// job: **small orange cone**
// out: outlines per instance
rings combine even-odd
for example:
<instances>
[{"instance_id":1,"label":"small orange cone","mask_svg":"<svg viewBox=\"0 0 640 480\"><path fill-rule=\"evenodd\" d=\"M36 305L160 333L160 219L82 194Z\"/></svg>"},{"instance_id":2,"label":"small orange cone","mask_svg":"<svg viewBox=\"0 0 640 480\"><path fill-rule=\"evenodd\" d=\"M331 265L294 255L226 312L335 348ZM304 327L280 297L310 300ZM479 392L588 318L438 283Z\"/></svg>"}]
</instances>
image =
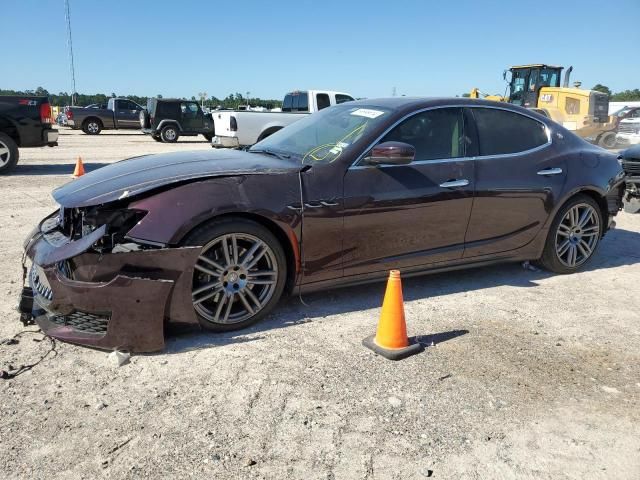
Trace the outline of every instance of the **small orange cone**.
<instances>
[{"instance_id":1,"label":"small orange cone","mask_svg":"<svg viewBox=\"0 0 640 480\"><path fill-rule=\"evenodd\" d=\"M380 318L376 334L363 339L363 345L390 360L399 360L420 352L424 349L423 345L413 339L407 338L400 271L392 270L389 275Z\"/></svg>"},{"instance_id":2,"label":"small orange cone","mask_svg":"<svg viewBox=\"0 0 640 480\"><path fill-rule=\"evenodd\" d=\"M72 177L77 178L84 175L85 173L84 167L83 164L81 157L78 157Z\"/></svg>"}]
</instances>

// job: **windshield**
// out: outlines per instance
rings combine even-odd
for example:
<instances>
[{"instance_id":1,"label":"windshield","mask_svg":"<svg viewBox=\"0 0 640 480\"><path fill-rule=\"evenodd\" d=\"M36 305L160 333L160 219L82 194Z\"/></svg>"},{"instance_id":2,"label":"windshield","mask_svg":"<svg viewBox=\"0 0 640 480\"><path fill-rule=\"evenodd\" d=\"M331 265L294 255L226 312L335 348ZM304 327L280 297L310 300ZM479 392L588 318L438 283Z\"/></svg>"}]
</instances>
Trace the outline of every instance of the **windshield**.
<instances>
[{"instance_id":1,"label":"windshield","mask_svg":"<svg viewBox=\"0 0 640 480\"><path fill-rule=\"evenodd\" d=\"M330 107L309 116L275 133L251 147L250 151L257 152L263 151L272 152L298 157L305 164L311 164L319 162L330 163L335 161L367 132L375 128L389 116L391 110L374 106L355 106L351 104L343 104Z\"/></svg>"}]
</instances>

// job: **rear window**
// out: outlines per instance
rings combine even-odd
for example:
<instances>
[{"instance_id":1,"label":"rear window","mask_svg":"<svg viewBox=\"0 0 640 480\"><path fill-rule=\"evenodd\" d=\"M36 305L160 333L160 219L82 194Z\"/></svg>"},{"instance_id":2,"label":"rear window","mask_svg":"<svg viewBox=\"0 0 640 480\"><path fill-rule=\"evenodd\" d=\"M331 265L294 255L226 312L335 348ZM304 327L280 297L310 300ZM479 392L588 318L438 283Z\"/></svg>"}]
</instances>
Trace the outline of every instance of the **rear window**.
<instances>
[{"instance_id":1,"label":"rear window","mask_svg":"<svg viewBox=\"0 0 640 480\"><path fill-rule=\"evenodd\" d=\"M282 111L299 112L309 112L308 103L308 96L307 92L294 92L286 95L283 104Z\"/></svg>"},{"instance_id":2,"label":"rear window","mask_svg":"<svg viewBox=\"0 0 640 480\"><path fill-rule=\"evenodd\" d=\"M341 94L336 94L336 104L339 104L351 101L355 100L353 98L347 95Z\"/></svg>"},{"instance_id":3,"label":"rear window","mask_svg":"<svg viewBox=\"0 0 640 480\"><path fill-rule=\"evenodd\" d=\"M546 130L546 126L542 123L529 117L511 111L489 108L473 108L472 110L478 130L480 155L496 155L517 153L527 151L545 144L549 141Z\"/></svg>"}]
</instances>

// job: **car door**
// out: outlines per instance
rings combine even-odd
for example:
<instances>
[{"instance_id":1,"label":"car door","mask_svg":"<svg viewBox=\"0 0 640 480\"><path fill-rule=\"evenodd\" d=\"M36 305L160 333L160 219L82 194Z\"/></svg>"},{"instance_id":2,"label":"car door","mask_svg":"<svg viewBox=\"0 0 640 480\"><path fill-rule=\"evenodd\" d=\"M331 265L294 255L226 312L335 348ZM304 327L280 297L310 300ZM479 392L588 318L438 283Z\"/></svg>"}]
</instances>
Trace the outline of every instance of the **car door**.
<instances>
[{"instance_id":1,"label":"car door","mask_svg":"<svg viewBox=\"0 0 640 480\"><path fill-rule=\"evenodd\" d=\"M378 142L394 141L412 144L416 150L415 161L407 165L391 165L371 166L359 161L347 171L344 180L344 275L348 276L385 271L394 268L408 268L460 259L463 254L465 233L471 212L474 190L474 163L472 159L474 145L468 134L468 120L463 109L458 107L430 109L413 114L389 130Z\"/></svg>"},{"instance_id":2,"label":"car door","mask_svg":"<svg viewBox=\"0 0 640 480\"><path fill-rule=\"evenodd\" d=\"M525 114L495 107L474 107L471 110L477 129L479 154L475 162L475 199L465 241L465 258L506 252L523 246L532 241L542 227L561 195L566 178L566 164L562 157L557 155L553 145L550 129L540 120Z\"/></svg>"},{"instance_id":3,"label":"car door","mask_svg":"<svg viewBox=\"0 0 640 480\"><path fill-rule=\"evenodd\" d=\"M197 102L181 102L181 125L183 132L200 132L203 128L203 114Z\"/></svg>"},{"instance_id":4,"label":"car door","mask_svg":"<svg viewBox=\"0 0 640 480\"><path fill-rule=\"evenodd\" d=\"M139 117L140 107L133 102L126 100L115 100L116 108L116 112L117 126L120 128L136 128L140 126Z\"/></svg>"}]
</instances>

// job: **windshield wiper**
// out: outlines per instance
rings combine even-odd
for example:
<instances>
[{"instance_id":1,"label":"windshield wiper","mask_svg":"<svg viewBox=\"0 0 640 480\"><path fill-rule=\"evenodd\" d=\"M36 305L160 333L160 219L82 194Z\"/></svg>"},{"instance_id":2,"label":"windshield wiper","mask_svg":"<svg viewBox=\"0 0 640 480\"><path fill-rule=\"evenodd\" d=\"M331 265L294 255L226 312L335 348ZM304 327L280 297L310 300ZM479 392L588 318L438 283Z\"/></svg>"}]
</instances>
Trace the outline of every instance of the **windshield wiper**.
<instances>
[{"instance_id":1,"label":"windshield wiper","mask_svg":"<svg viewBox=\"0 0 640 480\"><path fill-rule=\"evenodd\" d=\"M281 160L285 160L291 158L291 155L277 152L269 149L260 149L258 150L249 150L250 153L261 153L277 157Z\"/></svg>"}]
</instances>

